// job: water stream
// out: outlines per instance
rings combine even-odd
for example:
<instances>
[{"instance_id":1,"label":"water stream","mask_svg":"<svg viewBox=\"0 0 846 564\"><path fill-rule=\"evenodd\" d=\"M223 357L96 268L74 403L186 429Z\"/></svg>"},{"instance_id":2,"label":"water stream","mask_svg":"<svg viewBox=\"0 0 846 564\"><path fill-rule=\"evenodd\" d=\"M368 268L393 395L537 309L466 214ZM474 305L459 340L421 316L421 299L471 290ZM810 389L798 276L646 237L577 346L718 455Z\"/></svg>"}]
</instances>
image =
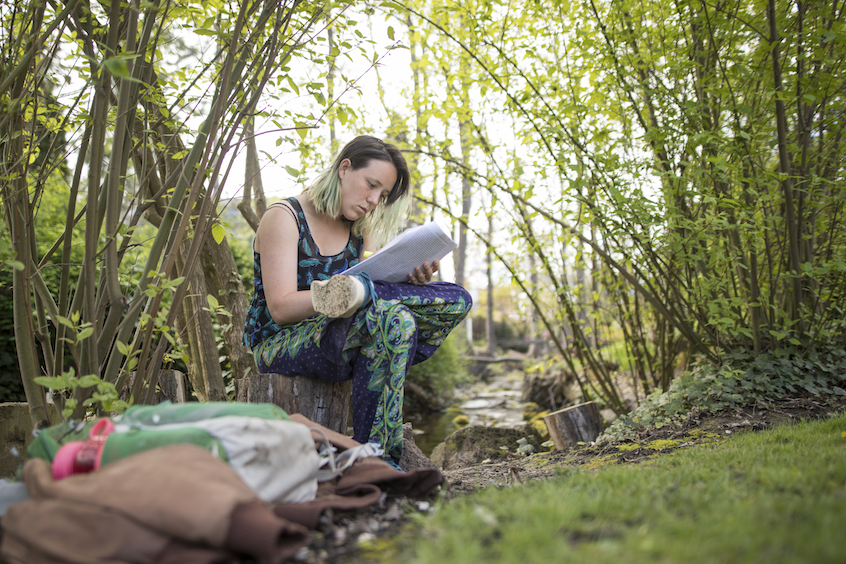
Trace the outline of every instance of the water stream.
<instances>
[{"instance_id":1,"label":"water stream","mask_svg":"<svg viewBox=\"0 0 846 564\"><path fill-rule=\"evenodd\" d=\"M453 422L458 415L466 415L471 425L482 425L502 427L513 427L523 423L523 405L520 400L523 375L520 371L497 376L489 382L480 382L467 389L457 392L455 407L449 409L444 413L437 412L410 417L406 420L411 422L415 431L415 442L428 457L432 450L450 434L460 427Z\"/></svg>"}]
</instances>

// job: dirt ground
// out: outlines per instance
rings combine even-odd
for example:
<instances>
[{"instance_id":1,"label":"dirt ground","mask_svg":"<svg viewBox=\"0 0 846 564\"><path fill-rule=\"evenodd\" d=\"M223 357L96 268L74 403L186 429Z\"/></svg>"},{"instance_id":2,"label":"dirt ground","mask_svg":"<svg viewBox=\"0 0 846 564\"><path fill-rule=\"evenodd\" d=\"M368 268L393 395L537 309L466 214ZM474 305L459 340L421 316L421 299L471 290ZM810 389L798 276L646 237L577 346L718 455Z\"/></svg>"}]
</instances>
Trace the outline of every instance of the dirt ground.
<instances>
[{"instance_id":1,"label":"dirt ground","mask_svg":"<svg viewBox=\"0 0 846 564\"><path fill-rule=\"evenodd\" d=\"M846 411L846 396L822 400L809 398L796 398L782 401L763 407L750 407L737 412L727 412L716 414L694 414L681 425L667 425L660 429L650 429L640 434L635 441L624 443L606 443L601 445L525 457L513 457L459 470L444 472L448 482L447 493L452 497L493 485L499 487L506 485L515 480L522 482L549 478L557 470L578 466L595 467L610 463L636 463L683 448L709 441L721 440L735 433L764 430L778 425L805 420L823 418Z\"/></svg>"},{"instance_id":2,"label":"dirt ground","mask_svg":"<svg viewBox=\"0 0 846 564\"><path fill-rule=\"evenodd\" d=\"M824 398L795 398L764 406L751 407L737 412L714 414L694 414L681 425L669 425L659 429L645 431L633 441L622 443L608 443L576 449L535 454L530 456L506 455L497 460L467 468L444 472L446 480L441 495L448 501L482 488L497 487L546 479L568 468L597 468L604 465L636 463L694 445L722 440L736 433L764 430L778 425L833 416L846 411L846 397ZM321 530L313 532L309 545L297 555L296 561L310 563L361 563L396 560L395 540L412 532L409 528L411 513L431 511L431 502L392 498L386 498L376 506L355 513L347 512L325 515Z\"/></svg>"}]
</instances>

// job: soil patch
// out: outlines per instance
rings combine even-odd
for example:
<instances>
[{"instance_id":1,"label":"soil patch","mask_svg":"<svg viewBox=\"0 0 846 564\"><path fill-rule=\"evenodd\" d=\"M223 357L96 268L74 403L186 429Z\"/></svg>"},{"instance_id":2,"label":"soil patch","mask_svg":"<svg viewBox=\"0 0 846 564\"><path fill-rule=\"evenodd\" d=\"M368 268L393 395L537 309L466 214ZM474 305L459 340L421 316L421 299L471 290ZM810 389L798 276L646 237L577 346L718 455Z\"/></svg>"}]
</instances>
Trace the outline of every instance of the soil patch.
<instances>
[{"instance_id":1,"label":"soil patch","mask_svg":"<svg viewBox=\"0 0 846 564\"><path fill-rule=\"evenodd\" d=\"M487 487L506 487L513 484L547 479L555 474L578 469L594 469L610 464L639 463L689 446L724 440L733 434L767 429L778 425L813 419L826 418L846 411L846 397L825 398L793 398L762 406L752 406L738 411L713 414L695 413L681 424L645 430L632 441L599 444L582 448L523 456L507 453L488 462L467 468L444 472L446 479L443 494L447 500ZM330 513L323 516L320 529L312 533L309 546L301 551L295 560L310 563L371 563L393 561L400 557L399 544L410 533L412 515L431 511L431 503L386 497L379 504L364 511Z\"/></svg>"}]
</instances>

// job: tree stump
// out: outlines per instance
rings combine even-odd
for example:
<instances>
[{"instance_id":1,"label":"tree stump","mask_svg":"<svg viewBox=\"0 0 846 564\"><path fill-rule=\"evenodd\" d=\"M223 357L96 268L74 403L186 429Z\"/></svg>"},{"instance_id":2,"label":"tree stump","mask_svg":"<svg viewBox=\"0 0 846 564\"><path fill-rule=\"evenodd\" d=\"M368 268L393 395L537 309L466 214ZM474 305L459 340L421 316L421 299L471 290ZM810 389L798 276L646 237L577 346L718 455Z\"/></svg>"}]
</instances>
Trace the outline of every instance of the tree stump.
<instances>
[{"instance_id":1,"label":"tree stump","mask_svg":"<svg viewBox=\"0 0 846 564\"><path fill-rule=\"evenodd\" d=\"M328 382L313 378L268 373L266 374L253 374L236 381L236 401L251 403L272 403L280 407L289 414L300 413L312 421L339 433L346 435L351 398L352 381L336 382Z\"/></svg>"},{"instance_id":2,"label":"tree stump","mask_svg":"<svg viewBox=\"0 0 846 564\"><path fill-rule=\"evenodd\" d=\"M588 443L596 439L603 429L603 422L597 404L591 401L566 408L552 413L544 417L545 422L556 449L563 450L576 446L578 442Z\"/></svg>"}]
</instances>

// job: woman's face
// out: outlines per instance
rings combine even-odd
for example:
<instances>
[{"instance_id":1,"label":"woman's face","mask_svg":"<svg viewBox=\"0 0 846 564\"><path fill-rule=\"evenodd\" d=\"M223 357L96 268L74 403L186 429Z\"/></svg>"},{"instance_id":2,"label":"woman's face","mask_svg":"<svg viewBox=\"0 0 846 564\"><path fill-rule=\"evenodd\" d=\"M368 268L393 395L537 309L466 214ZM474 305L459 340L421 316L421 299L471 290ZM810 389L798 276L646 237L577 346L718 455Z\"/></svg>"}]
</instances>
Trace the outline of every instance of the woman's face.
<instances>
[{"instance_id":1,"label":"woman's face","mask_svg":"<svg viewBox=\"0 0 846 564\"><path fill-rule=\"evenodd\" d=\"M359 169L353 169L349 159L345 159L340 163L339 172L342 204L341 209L342 216L351 221L359 219L378 205L382 198L387 198L397 180L397 172L394 164L388 161L373 159L365 166Z\"/></svg>"}]
</instances>

